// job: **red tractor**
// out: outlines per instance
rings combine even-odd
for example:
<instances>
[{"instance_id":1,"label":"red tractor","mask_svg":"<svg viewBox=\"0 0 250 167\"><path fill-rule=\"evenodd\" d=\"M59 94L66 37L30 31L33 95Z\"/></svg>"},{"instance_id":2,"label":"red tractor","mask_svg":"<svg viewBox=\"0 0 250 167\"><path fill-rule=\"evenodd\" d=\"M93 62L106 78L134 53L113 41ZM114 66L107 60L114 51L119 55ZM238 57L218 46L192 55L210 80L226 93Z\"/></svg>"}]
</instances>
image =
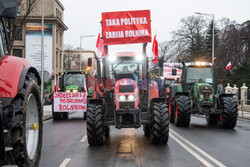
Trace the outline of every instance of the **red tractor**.
<instances>
[{"instance_id":1,"label":"red tractor","mask_svg":"<svg viewBox=\"0 0 250 167\"><path fill-rule=\"evenodd\" d=\"M16 0L0 0L0 73L0 166L16 165L21 167L26 166L28 167L33 166L38 166L41 154L42 140L42 106L40 96L39 86L41 82L38 71L30 65L28 61L24 59L12 56L8 56L9 50L9 46L8 31L4 19L10 17L15 17L16 13Z\"/></svg>"},{"instance_id":2,"label":"red tractor","mask_svg":"<svg viewBox=\"0 0 250 167\"><path fill-rule=\"evenodd\" d=\"M106 45L106 56L102 59L97 59L97 70L96 81L92 99L88 101L87 110L87 131L88 143L91 145L102 145L109 136L110 130L109 126L114 126L119 129L124 128L140 128L143 124L144 133L153 143L160 144L165 144L168 142L169 130L169 120L168 107L164 98L160 98L158 86L157 82L151 80L148 70L148 64L149 60L146 56L145 49L146 51L146 44L144 44L144 51L143 55L137 55L133 53L120 53L116 55L108 55L108 48Z\"/></svg>"}]
</instances>

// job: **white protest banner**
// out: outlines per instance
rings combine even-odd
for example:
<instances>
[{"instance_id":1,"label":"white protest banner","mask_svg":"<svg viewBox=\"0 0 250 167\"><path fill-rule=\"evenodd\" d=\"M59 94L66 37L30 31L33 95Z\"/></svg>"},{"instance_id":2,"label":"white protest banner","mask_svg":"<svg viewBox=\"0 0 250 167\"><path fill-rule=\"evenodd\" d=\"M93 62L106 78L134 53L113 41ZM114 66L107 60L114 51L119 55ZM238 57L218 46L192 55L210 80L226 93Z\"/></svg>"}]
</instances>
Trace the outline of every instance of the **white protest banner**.
<instances>
[{"instance_id":1,"label":"white protest banner","mask_svg":"<svg viewBox=\"0 0 250 167\"><path fill-rule=\"evenodd\" d=\"M176 79L181 78L181 76L182 70L178 68L180 68L180 63L164 63L164 67L163 71L164 69L163 74L164 78L172 80ZM177 73L174 77L172 74L172 69L175 68L176 68L177 72Z\"/></svg>"},{"instance_id":2,"label":"white protest banner","mask_svg":"<svg viewBox=\"0 0 250 167\"><path fill-rule=\"evenodd\" d=\"M54 112L66 112L77 111L81 111L85 112L86 111L87 103L87 93L85 92L75 92L77 93L69 92L70 93L62 92L54 92Z\"/></svg>"}]
</instances>

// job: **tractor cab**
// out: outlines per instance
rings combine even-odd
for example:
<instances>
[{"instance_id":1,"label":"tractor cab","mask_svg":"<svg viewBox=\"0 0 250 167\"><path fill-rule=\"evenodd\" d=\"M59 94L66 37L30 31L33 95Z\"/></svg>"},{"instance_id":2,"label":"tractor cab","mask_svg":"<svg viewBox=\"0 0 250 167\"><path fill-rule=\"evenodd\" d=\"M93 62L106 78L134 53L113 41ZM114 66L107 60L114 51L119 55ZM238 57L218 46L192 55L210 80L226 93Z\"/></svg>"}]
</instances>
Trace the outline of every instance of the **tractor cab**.
<instances>
[{"instance_id":1,"label":"tractor cab","mask_svg":"<svg viewBox=\"0 0 250 167\"><path fill-rule=\"evenodd\" d=\"M84 72L80 71L64 71L66 72L62 72L60 77L59 80L59 87L58 91L63 92L75 92L73 93L80 92L85 92L86 90L86 80Z\"/></svg>"},{"instance_id":2,"label":"tractor cab","mask_svg":"<svg viewBox=\"0 0 250 167\"><path fill-rule=\"evenodd\" d=\"M133 80L137 80L141 79L142 71L142 56L136 54L131 52L126 52L122 53L119 53L115 56L109 56L108 59L109 68L110 78L113 79L117 80L125 78L128 78Z\"/></svg>"}]
</instances>

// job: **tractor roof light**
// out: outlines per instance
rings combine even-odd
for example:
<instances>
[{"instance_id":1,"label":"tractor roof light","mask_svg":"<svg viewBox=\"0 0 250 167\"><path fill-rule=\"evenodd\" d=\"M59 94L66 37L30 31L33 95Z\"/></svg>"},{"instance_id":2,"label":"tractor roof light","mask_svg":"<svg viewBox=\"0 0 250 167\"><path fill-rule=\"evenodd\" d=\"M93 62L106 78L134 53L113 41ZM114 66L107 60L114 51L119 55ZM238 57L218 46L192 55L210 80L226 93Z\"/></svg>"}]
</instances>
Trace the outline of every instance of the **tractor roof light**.
<instances>
[{"instance_id":1,"label":"tractor roof light","mask_svg":"<svg viewBox=\"0 0 250 167\"><path fill-rule=\"evenodd\" d=\"M116 60L116 56L111 55L109 56L108 57L108 61L110 62L114 62Z\"/></svg>"},{"instance_id":2,"label":"tractor roof light","mask_svg":"<svg viewBox=\"0 0 250 167\"><path fill-rule=\"evenodd\" d=\"M212 63L206 62L193 62L189 63L185 63L186 66L212 66Z\"/></svg>"},{"instance_id":3,"label":"tractor roof light","mask_svg":"<svg viewBox=\"0 0 250 167\"><path fill-rule=\"evenodd\" d=\"M143 60L143 56L140 54L136 56L136 60L139 61Z\"/></svg>"}]
</instances>

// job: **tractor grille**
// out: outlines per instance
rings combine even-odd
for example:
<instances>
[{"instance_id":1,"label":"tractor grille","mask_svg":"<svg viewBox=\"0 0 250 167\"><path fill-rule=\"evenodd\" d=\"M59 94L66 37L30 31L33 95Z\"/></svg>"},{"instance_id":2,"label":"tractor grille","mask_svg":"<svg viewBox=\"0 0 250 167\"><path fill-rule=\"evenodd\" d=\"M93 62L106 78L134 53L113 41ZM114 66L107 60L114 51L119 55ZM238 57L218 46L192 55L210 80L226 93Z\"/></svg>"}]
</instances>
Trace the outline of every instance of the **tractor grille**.
<instances>
[{"instance_id":1,"label":"tractor grille","mask_svg":"<svg viewBox=\"0 0 250 167\"><path fill-rule=\"evenodd\" d=\"M212 93L212 88L209 86L202 85L204 86L200 86L199 90L201 95L202 94L203 94L205 99L209 98L209 97Z\"/></svg>"},{"instance_id":2,"label":"tractor grille","mask_svg":"<svg viewBox=\"0 0 250 167\"><path fill-rule=\"evenodd\" d=\"M121 93L130 92L134 92L134 85L119 85L119 92Z\"/></svg>"},{"instance_id":3,"label":"tractor grille","mask_svg":"<svg viewBox=\"0 0 250 167\"><path fill-rule=\"evenodd\" d=\"M135 107L135 103L133 102L119 102L119 105L120 109L134 109Z\"/></svg>"}]
</instances>

